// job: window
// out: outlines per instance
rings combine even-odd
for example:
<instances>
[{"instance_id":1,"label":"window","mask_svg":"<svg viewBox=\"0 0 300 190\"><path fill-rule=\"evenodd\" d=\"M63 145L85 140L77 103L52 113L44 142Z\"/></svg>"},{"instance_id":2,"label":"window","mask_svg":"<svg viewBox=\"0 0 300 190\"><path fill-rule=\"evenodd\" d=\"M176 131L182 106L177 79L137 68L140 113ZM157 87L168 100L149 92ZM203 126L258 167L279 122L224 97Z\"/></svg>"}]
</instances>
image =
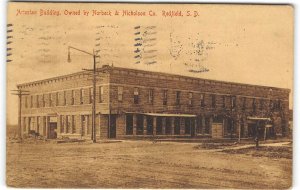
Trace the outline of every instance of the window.
<instances>
[{"instance_id":1,"label":"window","mask_svg":"<svg viewBox=\"0 0 300 190\"><path fill-rule=\"evenodd\" d=\"M171 123L171 118L170 117L166 117L165 132L165 134L171 134L172 130Z\"/></svg>"},{"instance_id":2,"label":"window","mask_svg":"<svg viewBox=\"0 0 300 190\"><path fill-rule=\"evenodd\" d=\"M42 98L42 107L45 107L45 95L43 93Z\"/></svg>"},{"instance_id":3,"label":"window","mask_svg":"<svg viewBox=\"0 0 300 190\"><path fill-rule=\"evenodd\" d=\"M93 100L93 88L91 88L93 87L89 88L89 103L91 104Z\"/></svg>"},{"instance_id":4,"label":"window","mask_svg":"<svg viewBox=\"0 0 300 190\"><path fill-rule=\"evenodd\" d=\"M176 105L180 105L180 96L181 92L180 91L176 91Z\"/></svg>"},{"instance_id":5,"label":"window","mask_svg":"<svg viewBox=\"0 0 300 190\"><path fill-rule=\"evenodd\" d=\"M134 104L138 104L139 102L139 89L138 88L134 88Z\"/></svg>"},{"instance_id":6,"label":"window","mask_svg":"<svg viewBox=\"0 0 300 190\"><path fill-rule=\"evenodd\" d=\"M53 106L52 105L52 100L53 102L51 93L47 94L49 95L49 107Z\"/></svg>"},{"instance_id":7,"label":"window","mask_svg":"<svg viewBox=\"0 0 300 190\"><path fill-rule=\"evenodd\" d=\"M63 105L66 105L66 91L64 91L63 94Z\"/></svg>"},{"instance_id":8,"label":"window","mask_svg":"<svg viewBox=\"0 0 300 190\"><path fill-rule=\"evenodd\" d=\"M71 90L71 105L74 105L75 101L75 90Z\"/></svg>"},{"instance_id":9,"label":"window","mask_svg":"<svg viewBox=\"0 0 300 190\"><path fill-rule=\"evenodd\" d=\"M180 133L180 118L179 117L175 117L174 122L174 133L175 135L179 135Z\"/></svg>"},{"instance_id":10,"label":"window","mask_svg":"<svg viewBox=\"0 0 300 190\"><path fill-rule=\"evenodd\" d=\"M148 99L148 103L153 104L153 96L154 90L153 89L149 89Z\"/></svg>"},{"instance_id":11,"label":"window","mask_svg":"<svg viewBox=\"0 0 300 190\"><path fill-rule=\"evenodd\" d=\"M39 95L36 95L36 107L39 108Z\"/></svg>"},{"instance_id":12,"label":"window","mask_svg":"<svg viewBox=\"0 0 300 190\"><path fill-rule=\"evenodd\" d=\"M133 115L131 114L127 114L126 117L126 135L133 135Z\"/></svg>"},{"instance_id":13,"label":"window","mask_svg":"<svg viewBox=\"0 0 300 190\"><path fill-rule=\"evenodd\" d=\"M122 102L123 100L123 88L124 87L120 86L118 88L118 101Z\"/></svg>"},{"instance_id":14,"label":"window","mask_svg":"<svg viewBox=\"0 0 300 190\"><path fill-rule=\"evenodd\" d=\"M210 118L208 117L206 117L205 120L205 132L204 130L205 134L210 134L210 130L211 126Z\"/></svg>"},{"instance_id":15,"label":"window","mask_svg":"<svg viewBox=\"0 0 300 190\"><path fill-rule=\"evenodd\" d=\"M167 92L169 92L167 90L163 90L163 105L167 105L167 94L168 96Z\"/></svg>"},{"instance_id":16,"label":"window","mask_svg":"<svg viewBox=\"0 0 300 190\"><path fill-rule=\"evenodd\" d=\"M33 106L33 96L30 96L30 108L34 107Z\"/></svg>"},{"instance_id":17,"label":"window","mask_svg":"<svg viewBox=\"0 0 300 190\"><path fill-rule=\"evenodd\" d=\"M66 117L66 129L65 133L70 133L71 129L70 131L71 123L71 119L69 115L67 116Z\"/></svg>"},{"instance_id":18,"label":"window","mask_svg":"<svg viewBox=\"0 0 300 190\"><path fill-rule=\"evenodd\" d=\"M235 131L234 126L234 120L232 118L228 118L227 121L227 134L228 134L232 135L234 132Z\"/></svg>"},{"instance_id":19,"label":"window","mask_svg":"<svg viewBox=\"0 0 300 190\"><path fill-rule=\"evenodd\" d=\"M188 94L189 98L189 102L187 103L191 106L193 103L193 93L191 92L189 92L189 96Z\"/></svg>"},{"instance_id":20,"label":"window","mask_svg":"<svg viewBox=\"0 0 300 190\"><path fill-rule=\"evenodd\" d=\"M200 97L200 105L202 108L205 107L204 98L204 94L201 94Z\"/></svg>"},{"instance_id":21,"label":"window","mask_svg":"<svg viewBox=\"0 0 300 190\"><path fill-rule=\"evenodd\" d=\"M226 108L226 96L221 97L223 98L223 102L222 105L223 103L222 107L225 108Z\"/></svg>"},{"instance_id":22,"label":"window","mask_svg":"<svg viewBox=\"0 0 300 190\"><path fill-rule=\"evenodd\" d=\"M264 102L263 99L260 99L260 105L259 109L262 110L263 110L263 106Z\"/></svg>"},{"instance_id":23,"label":"window","mask_svg":"<svg viewBox=\"0 0 300 190\"><path fill-rule=\"evenodd\" d=\"M253 111L256 111L256 99L254 98L253 97L252 104Z\"/></svg>"},{"instance_id":24,"label":"window","mask_svg":"<svg viewBox=\"0 0 300 190\"><path fill-rule=\"evenodd\" d=\"M147 133L145 134L149 135L153 135L153 117L151 116L146 116L146 120L147 122L146 127Z\"/></svg>"},{"instance_id":25,"label":"window","mask_svg":"<svg viewBox=\"0 0 300 190\"><path fill-rule=\"evenodd\" d=\"M198 117L197 119L197 123L196 132L198 134L202 134L202 117Z\"/></svg>"},{"instance_id":26,"label":"window","mask_svg":"<svg viewBox=\"0 0 300 190\"><path fill-rule=\"evenodd\" d=\"M269 102L269 106L270 110L273 110L274 106L273 101L271 99Z\"/></svg>"},{"instance_id":27,"label":"window","mask_svg":"<svg viewBox=\"0 0 300 190\"><path fill-rule=\"evenodd\" d=\"M212 95L211 96L212 104L212 108L215 108L216 106L216 95L214 94Z\"/></svg>"},{"instance_id":28,"label":"window","mask_svg":"<svg viewBox=\"0 0 300 190\"><path fill-rule=\"evenodd\" d=\"M156 120L156 134L158 135L162 135L162 117L157 117Z\"/></svg>"},{"instance_id":29,"label":"window","mask_svg":"<svg viewBox=\"0 0 300 190\"><path fill-rule=\"evenodd\" d=\"M282 109L282 105L281 100L278 100L277 105L278 105L278 109L281 110Z\"/></svg>"},{"instance_id":30,"label":"window","mask_svg":"<svg viewBox=\"0 0 300 190\"><path fill-rule=\"evenodd\" d=\"M137 115L136 126L136 131L137 129L136 134L139 135L143 135L144 131L144 119L143 115Z\"/></svg>"},{"instance_id":31,"label":"window","mask_svg":"<svg viewBox=\"0 0 300 190\"><path fill-rule=\"evenodd\" d=\"M26 95L25 97L25 108L29 107L28 106L28 99Z\"/></svg>"},{"instance_id":32,"label":"window","mask_svg":"<svg viewBox=\"0 0 300 190\"><path fill-rule=\"evenodd\" d=\"M83 99L84 93L83 89L80 89L80 104L83 104Z\"/></svg>"},{"instance_id":33,"label":"window","mask_svg":"<svg viewBox=\"0 0 300 190\"><path fill-rule=\"evenodd\" d=\"M59 92L56 92L56 106L59 106Z\"/></svg>"},{"instance_id":34,"label":"window","mask_svg":"<svg viewBox=\"0 0 300 190\"><path fill-rule=\"evenodd\" d=\"M190 134L191 132L191 118L185 118L185 134Z\"/></svg>"},{"instance_id":35,"label":"window","mask_svg":"<svg viewBox=\"0 0 300 190\"><path fill-rule=\"evenodd\" d=\"M60 115L60 118L61 130L60 132L63 133L65 132L64 128L65 130L65 117L62 115Z\"/></svg>"},{"instance_id":36,"label":"window","mask_svg":"<svg viewBox=\"0 0 300 190\"><path fill-rule=\"evenodd\" d=\"M243 102L242 109L245 110L246 108L246 97L243 97Z\"/></svg>"},{"instance_id":37,"label":"window","mask_svg":"<svg viewBox=\"0 0 300 190\"><path fill-rule=\"evenodd\" d=\"M72 133L76 133L76 128L75 124L76 124L75 120L75 116L73 114L71 117L72 120L71 125Z\"/></svg>"},{"instance_id":38,"label":"window","mask_svg":"<svg viewBox=\"0 0 300 190\"><path fill-rule=\"evenodd\" d=\"M236 106L236 97L235 96L231 96L231 107L233 110Z\"/></svg>"},{"instance_id":39,"label":"window","mask_svg":"<svg viewBox=\"0 0 300 190\"><path fill-rule=\"evenodd\" d=\"M102 103L103 101L103 97L104 99L103 95L104 93L103 86L99 86L99 103ZM117 89L119 90L119 88ZM119 92L120 91L118 91L118 92Z\"/></svg>"}]
</instances>

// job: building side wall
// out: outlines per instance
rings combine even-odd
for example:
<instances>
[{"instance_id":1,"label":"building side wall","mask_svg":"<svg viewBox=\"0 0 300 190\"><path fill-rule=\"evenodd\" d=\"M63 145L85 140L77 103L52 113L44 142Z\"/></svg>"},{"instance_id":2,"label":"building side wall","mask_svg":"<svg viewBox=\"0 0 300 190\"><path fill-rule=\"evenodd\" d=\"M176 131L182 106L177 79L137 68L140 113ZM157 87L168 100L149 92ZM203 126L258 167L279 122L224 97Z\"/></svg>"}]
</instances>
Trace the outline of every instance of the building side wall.
<instances>
[{"instance_id":1,"label":"building side wall","mask_svg":"<svg viewBox=\"0 0 300 190\"><path fill-rule=\"evenodd\" d=\"M108 72L100 74L97 81L96 94L96 130L97 138L109 138L109 114L116 115L116 138L126 137L126 114L133 114L133 133L129 136L137 136L137 115L144 115L142 136L149 134L148 128L147 113L185 114L195 115L191 119L191 130L195 130L195 136L211 137L214 123L222 123L222 137L237 137L241 129L243 136L247 136L249 123L247 121L247 116L260 117L271 117L274 125L274 131L279 135L284 135L288 132L289 104L289 90L274 88L207 80L181 76L133 70L114 68ZM22 90L28 90L30 95L22 98L22 127L25 134L32 130L48 138L51 136L50 126L51 124L50 117L55 117L57 121L56 133L58 138L83 138L90 139L92 130L91 103L91 90L92 84L87 75L77 74L63 78L19 86ZM151 135L173 135L178 136L193 135L186 132L186 117L179 117L180 133L175 135L175 117L170 117L171 126L166 126L167 117L162 117L162 134L156 134L158 116L153 116L153 131ZM134 88L138 88L138 103L134 102ZM164 91L167 91L167 102L164 106ZM166 134L166 127L172 128L170 134ZM180 93L179 104L176 98L179 91ZM119 88L123 89L120 100ZM149 96L151 90L154 97ZM232 103L235 98L235 104Z\"/></svg>"}]
</instances>

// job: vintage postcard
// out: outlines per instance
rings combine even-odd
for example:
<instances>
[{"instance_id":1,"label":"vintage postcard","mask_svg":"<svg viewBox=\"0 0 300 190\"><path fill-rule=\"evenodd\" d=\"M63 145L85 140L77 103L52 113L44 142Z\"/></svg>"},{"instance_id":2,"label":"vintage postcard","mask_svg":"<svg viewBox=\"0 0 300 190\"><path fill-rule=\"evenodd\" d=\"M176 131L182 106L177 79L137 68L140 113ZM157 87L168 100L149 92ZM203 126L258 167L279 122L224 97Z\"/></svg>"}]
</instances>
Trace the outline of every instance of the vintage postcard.
<instances>
[{"instance_id":1,"label":"vintage postcard","mask_svg":"<svg viewBox=\"0 0 300 190\"><path fill-rule=\"evenodd\" d=\"M294 8L290 5L193 4L150 3L75 3L9 2L8 7L7 34L7 142L6 184L12 187L45 188L103 188L216 189L286 189L292 187L293 105Z\"/></svg>"}]
</instances>

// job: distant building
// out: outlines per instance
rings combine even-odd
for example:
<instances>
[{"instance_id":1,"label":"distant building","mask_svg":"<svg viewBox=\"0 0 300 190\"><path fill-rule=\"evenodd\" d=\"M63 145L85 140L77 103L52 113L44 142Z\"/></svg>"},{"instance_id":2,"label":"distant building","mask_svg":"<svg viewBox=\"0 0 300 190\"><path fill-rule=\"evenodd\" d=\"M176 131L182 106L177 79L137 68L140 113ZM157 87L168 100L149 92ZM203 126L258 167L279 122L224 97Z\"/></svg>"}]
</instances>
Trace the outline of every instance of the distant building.
<instances>
[{"instance_id":1,"label":"distant building","mask_svg":"<svg viewBox=\"0 0 300 190\"><path fill-rule=\"evenodd\" d=\"M289 128L289 89L235 83L203 79L171 74L107 66L98 69L99 73L96 92L96 130L97 138L131 138L152 136L173 137L232 138L250 138L254 137L257 130L260 137L285 136ZM18 89L29 90L31 95L22 97L22 133L27 134L32 130L48 138L59 138L64 137L89 139L91 135L92 82L86 71L17 85ZM255 118L266 118L259 123L255 122ZM265 129L266 124L269 128Z\"/></svg>"}]
</instances>

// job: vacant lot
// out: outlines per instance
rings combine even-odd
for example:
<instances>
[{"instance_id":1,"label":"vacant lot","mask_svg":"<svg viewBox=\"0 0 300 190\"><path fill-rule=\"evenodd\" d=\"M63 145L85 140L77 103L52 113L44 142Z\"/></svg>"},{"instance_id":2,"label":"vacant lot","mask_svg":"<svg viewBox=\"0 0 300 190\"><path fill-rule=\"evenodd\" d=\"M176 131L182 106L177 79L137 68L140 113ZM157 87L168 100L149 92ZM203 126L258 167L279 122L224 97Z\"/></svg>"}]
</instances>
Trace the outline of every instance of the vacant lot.
<instances>
[{"instance_id":1,"label":"vacant lot","mask_svg":"<svg viewBox=\"0 0 300 190\"><path fill-rule=\"evenodd\" d=\"M266 188L270 189L277 188L281 189L291 187L292 158L288 157L278 157L274 158L266 156L259 157L247 154L222 152L222 149L209 149L203 148L194 143L186 143L162 142L154 143L147 141L121 141L123 142L90 144L88 143L77 143L59 144L40 142L42 143L28 143L24 144L7 142L7 185L17 187L56 187L125 188L252 188Z\"/></svg>"}]
</instances>

